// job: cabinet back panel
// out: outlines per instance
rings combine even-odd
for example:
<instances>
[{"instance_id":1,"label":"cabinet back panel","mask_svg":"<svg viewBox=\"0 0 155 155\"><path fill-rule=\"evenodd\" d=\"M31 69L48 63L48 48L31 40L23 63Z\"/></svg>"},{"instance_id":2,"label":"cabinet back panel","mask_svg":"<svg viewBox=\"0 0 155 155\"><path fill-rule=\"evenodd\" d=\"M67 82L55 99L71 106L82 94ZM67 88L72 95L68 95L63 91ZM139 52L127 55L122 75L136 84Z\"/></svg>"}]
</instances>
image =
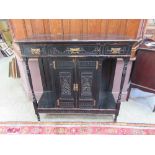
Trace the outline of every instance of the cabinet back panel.
<instances>
[{"instance_id":1,"label":"cabinet back panel","mask_svg":"<svg viewBox=\"0 0 155 155\"><path fill-rule=\"evenodd\" d=\"M142 25L141 22L144 20L136 19L36 19L13 19L9 20L10 25L14 38L14 39L18 40L21 39L25 39L38 34L45 35L50 34L54 35L59 34L79 34L83 35L90 34L100 34L125 35L133 38L137 38L137 36Z\"/></svg>"}]
</instances>

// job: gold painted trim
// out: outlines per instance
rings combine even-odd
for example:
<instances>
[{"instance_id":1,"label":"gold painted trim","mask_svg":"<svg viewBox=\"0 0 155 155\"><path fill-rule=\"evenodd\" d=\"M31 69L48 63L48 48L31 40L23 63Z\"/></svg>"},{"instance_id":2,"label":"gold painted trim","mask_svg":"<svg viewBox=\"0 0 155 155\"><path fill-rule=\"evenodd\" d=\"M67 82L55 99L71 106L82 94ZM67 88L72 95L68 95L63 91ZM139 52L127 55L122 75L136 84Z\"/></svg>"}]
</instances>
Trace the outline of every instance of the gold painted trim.
<instances>
[{"instance_id":1,"label":"gold painted trim","mask_svg":"<svg viewBox=\"0 0 155 155\"><path fill-rule=\"evenodd\" d=\"M96 60L96 70L98 70L99 64L98 60L97 62Z\"/></svg>"},{"instance_id":2,"label":"gold painted trim","mask_svg":"<svg viewBox=\"0 0 155 155\"><path fill-rule=\"evenodd\" d=\"M56 69L55 61L53 61L53 68Z\"/></svg>"}]
</instances>

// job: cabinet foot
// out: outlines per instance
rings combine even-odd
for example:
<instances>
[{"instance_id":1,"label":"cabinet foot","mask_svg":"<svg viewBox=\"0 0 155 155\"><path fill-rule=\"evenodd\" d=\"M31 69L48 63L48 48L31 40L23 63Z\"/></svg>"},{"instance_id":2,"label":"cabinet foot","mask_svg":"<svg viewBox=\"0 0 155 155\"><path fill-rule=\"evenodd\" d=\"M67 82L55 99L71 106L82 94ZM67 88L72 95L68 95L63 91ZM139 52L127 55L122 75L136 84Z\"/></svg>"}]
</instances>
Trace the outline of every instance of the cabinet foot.
<instances>
[{"instance_id":1,"label":"cabinet foot","mask_svg":"<svg viewBox=\"0 0 155 155\"><path fill-rule=\"evenodd\" d=\"M40 121L40 116L37 109L38 107L37 101L35 101L37 100L33 101L33 104L36 116L37 116L38 121Z\"/></svg>"},{"instance_id":2,"label":"cabinet foot","mask_svg":"<svg viewBox=\"0 0 155 155\"><path fill-rule=\"evenodd\" d=\"M37 115L37 120L40 121L40 115L39 114L35 114Z\"/></svg>"},{"instance_id":3,"label":"cabinet foot","mask_svg":"<svg viewBox=\"0 0 155 155\"><path fill-rule=\"evenodd\" d=\"M128 89L126 100L127 102L128 100L130 95L131 89L131 83Z\"/></svg>"},{"instance_id":4,"label":"cabinet foot","mask_svg":"<svg viewBox=\"0 0 155 155\"><path fill-rule=\"evenodd\" d=\"M118 122L117 121L117 115L115 115L114 119L114 123Z\"/></svg>"}]
</instances>

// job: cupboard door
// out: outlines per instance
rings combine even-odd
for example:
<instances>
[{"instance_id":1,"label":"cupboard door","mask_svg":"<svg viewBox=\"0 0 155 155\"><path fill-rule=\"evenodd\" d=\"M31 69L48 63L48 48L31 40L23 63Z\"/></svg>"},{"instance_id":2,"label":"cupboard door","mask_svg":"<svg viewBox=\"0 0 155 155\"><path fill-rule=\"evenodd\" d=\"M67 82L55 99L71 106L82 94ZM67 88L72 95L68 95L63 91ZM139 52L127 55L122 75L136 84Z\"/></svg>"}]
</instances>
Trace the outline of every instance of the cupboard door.
<instances>
[{"instance_id":1,"label":"cupboard door","mask_svg":"<svg viewBox=\"0 0 155 155\"><path fill-rule=\"evenodd\" d=\"M74 80L74 65L72 61L60 61L56 60L58 61L53 61L55 69L54 71L55 77L55 87L57 99L57 104L56 102L57 107L64 108L74 108L75 106L75 94L73 90Z\"/></svg>"},{"instance_id":2,"label":"cupboard door","mask_svg":"<svg viewBox=\"0 0 155 155\"><path fill-rule=\"evenodd\" d=\"M96 61L78 61L77 66L78 75L77 82L79 87L78 94L78 102L79 108L84 108L88 109L91 108L95 108L96 104L97 84L96 78L97 68L98 62Z\"/></svg>"}]
</instances>

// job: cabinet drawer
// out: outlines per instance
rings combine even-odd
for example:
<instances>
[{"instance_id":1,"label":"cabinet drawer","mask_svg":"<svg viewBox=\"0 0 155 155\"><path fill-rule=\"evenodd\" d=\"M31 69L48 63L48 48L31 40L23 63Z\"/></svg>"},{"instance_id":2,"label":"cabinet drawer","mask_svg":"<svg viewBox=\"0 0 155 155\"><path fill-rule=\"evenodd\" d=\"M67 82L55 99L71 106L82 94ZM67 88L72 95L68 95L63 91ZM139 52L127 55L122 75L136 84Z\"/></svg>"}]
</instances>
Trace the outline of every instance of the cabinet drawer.
<instances>
[{"instance_id":1,"label":"cabinet drawer","mask_svg":"<svg viewBox=\"0 0 155 155\"><path fill-rule=\"evenodd\" d=\"M130 48L126 46L107 46L103 48L105 55L130 55Z\"/></svg>"},{"instance_id":2,"label":"cabinet drawer","mask_svg":"<svg viewBox=\"0 0 155 155\"><path fill-rule=\"evenodd\" d=\"M47 54L46 49L46 45L39 45L41 44L37 45L33 45L30 44L26 45L22 45L22 49L23 55L28 56L34 57L32 56L37 57L35 56L39 57L37 56L42 56Z\"/></svg>"},{"instance_id":3,"label":"cabinet drawer","mask_svg":"<svg viewBox=\"0 0 155 155\"><path fill-rule=\"evenodd\" d=\"M57 45L59 46L48 46L48 54L51 55L94 55L99 54L101 50L100 51L100 47L94 45L93 47L93 45L91 46L75 45L67 45L61 46Z\"/></svg>"}]
</instances>

